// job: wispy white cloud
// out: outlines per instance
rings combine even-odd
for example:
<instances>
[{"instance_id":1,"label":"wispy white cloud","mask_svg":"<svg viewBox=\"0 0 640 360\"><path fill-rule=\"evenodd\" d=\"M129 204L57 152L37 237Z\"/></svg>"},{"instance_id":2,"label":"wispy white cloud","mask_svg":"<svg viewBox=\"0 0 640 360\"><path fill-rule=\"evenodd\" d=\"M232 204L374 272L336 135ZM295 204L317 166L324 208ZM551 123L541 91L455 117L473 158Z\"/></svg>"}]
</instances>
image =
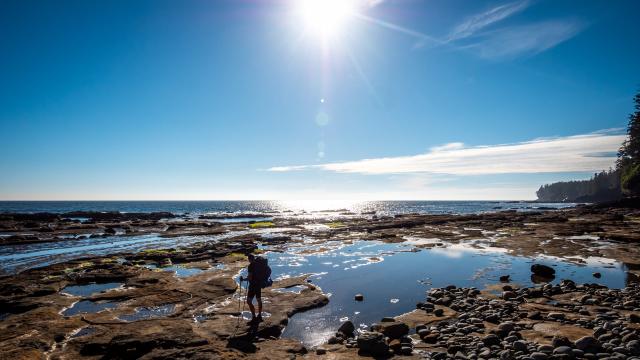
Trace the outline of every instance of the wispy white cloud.
<instances>
[{"instance_id":1,"label":"wispy white cloud","mask_svg":"<svg viewBox=\"0 0 640 360\"><path fill-rule=\"evenodd\" d=\"M575 20L563 20L553 20L545 21L524 25L512 26L485 33L476 37L473 42L464 47L473 50L480 56L484 58L498 59L511 58L534 55L552 48L574 37L585 27L583 22Z\"/></svg>"},{"instance_id":2,"label":"wispy white cloud","mask_svg":"<svg viewBox=\"0 0 640 360\"><path fill-rule=\"evenodd\" d=\"M353 17L367 22L417 39L413 46L416 50L427 45L440 46L457 51L467 51L483 58L501 60L534 55L552 48L572 38L581 32L585 27L585 22L574 19L555 19L533 22L529 21L515 25L499 26L500 23L529 8L536 0L518 0L500 5L468 17L453 27L448 34L442 37L435 37L413 29L365 15L361 13L355 13ZM364 0L371 7L376 7L386 0Z\"/></svg>"},{"instance_id":3,"label":"wispy white cloud","mask_svg":"<svg viewBox=\"0 0 640 360\"><path fill-rule=\"evenodd\" d=\"M520 0L494 7L488 10L469 17L453 28L446 39L446 43L455 44L456 49L465 49L475 53L482 58L493 59L510 59L518 57L535 55L550 49L572 38L581 32L585 27L585 22L574 19L552 19L499 27L495 25L529 8L533 2L529 0Z\"/></svg>"},{"instance_id":4,"label":"wispy white cloud","mask_svg":"<svg viewBox=\"0 0 640 360\"><path fill-rule=\"evenodd\" d=\"M448 37L448 41L453 41L469 37L489 26L524 10L530 5L530 1L526 0L522 0L501 5L492 8L484 12L471 16L464 21L453 28Z\"/></svg>"},{"instance_id":5,"label":"wispy white cloud","mask_svg":"<svg viewBox=\"0 0 640 360\"><path fill-rule=\"evenodd\" d=\"M464 143L460 142L453 142L447 144L430 148L431 151L434 152L445 151L456 150L464 148Z\"/></svg>"},{"instance_id":6,"label":"wispy white cloud","mask_svg":"<svg viewBox=\"0 0 640 360\"><path fill-rule=\"evenodd\" d=\"M352 161L321 164L317 165L285 166L272 167L267 171L284 172L306 170L312 169L343 173L378 174L394 174L423 173L461 175L476 175L522 173L543 173L588 172L599 171L613 166L616 158L614 154L625 139L627 135L597 132L589 134L536 140L511 144L465 147L460 143L453 143L434 148L424 154L408 156L367 159Z\"/></svg>"}]
</instances>

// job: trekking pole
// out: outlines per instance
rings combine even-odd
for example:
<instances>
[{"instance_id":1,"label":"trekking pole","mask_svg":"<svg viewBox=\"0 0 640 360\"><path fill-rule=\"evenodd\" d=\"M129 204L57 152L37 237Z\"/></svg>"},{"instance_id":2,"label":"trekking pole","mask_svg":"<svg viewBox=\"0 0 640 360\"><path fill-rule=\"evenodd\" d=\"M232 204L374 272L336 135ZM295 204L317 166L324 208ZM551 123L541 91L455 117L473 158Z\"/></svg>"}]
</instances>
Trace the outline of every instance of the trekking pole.
<instances>
[{"instance_id":1,"label":"trekking pole","mask_svg":"<svg viewBox=\"0 0 640 360\"><path fill-rule=\"evenodd\" d=\"M242 297L242 285L243 279L241 275L240 278L239 289L238 298L239 296L238 302L239 300L238 307L238 312L237 323L233 333L232 337L233 339L236 335L240 324L240 319L242 316L244 309L244 305L242 305L242 311L239 309L241 309Z\"/></svg>"}]
</instances>

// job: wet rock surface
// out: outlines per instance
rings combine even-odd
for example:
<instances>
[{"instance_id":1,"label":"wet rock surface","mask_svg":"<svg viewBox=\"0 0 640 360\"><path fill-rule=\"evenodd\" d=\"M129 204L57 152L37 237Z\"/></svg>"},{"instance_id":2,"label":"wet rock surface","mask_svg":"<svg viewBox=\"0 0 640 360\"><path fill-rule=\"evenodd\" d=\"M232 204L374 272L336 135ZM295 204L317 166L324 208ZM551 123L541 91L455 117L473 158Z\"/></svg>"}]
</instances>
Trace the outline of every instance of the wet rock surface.
<instances>
[{"instance_id":1,"label":"wet rock surface","mask_svg":"<svg viewBox=\"0 0 640 360\"><path fill-rule=\"evenodd\" d=\"M379 357L486 359L562 359L632 358L640 356L640 289L637 284L640 271L640 212L637 207L583 207L559 211L521 213L513 211L473 215L404 215L392 217L352 216L338 223L326 221L323 232L306 227L312 220L281 217L262 223L219 223L208 217L187 218L165 213L139 214L102 213L44 214L0 214L1 244L28 244L90 237L105 238L155 233L167 238L189 236L203 239L186 247L129 252L73 260L0 277L0 353L7 358L137 358L160 359L189 358L265 358L278 359L298 357L346 359L358 356ZM243 318L240 293L234 277L247 264L243 255L258 251L258 243L269 244L274 252L303 238L316 240L316 247L305 251L322 252L322 241L381 240L387 242L405 242L408 238L435 239L414 244L417 249L472 242L472 246L502 247L513 254L533 257L543 254L580 262L574 255L604 257L622 261L629 269L626 288L617 290L594 284L576 284L568 279L557 285L544 284L555 272L540 266L531 272L543 282L539 287L522 288L510 282L508 274L502 275L499 292L452 286L430 290L414 311L392 318L383 318L364 332L347 320L325 344L307 350L299 341L279 338L292 314L328 304L329 298L305 276L282 279L263 292L266 302L264 321L253 326ZM66 287L116 283L122 285L78 296L64 293ZM161 269L165 266L181 266L203 270L182 278ZM278 235L265 237L253 231L255 226L284 229ZM215 236L229 233L223 241L210 241ZM299 287L297 292L271 290ZM607 246L593 246L596 241L607 241ZM236 219L248 216L230 215L223 219Z\"/></svg>"},{"instance_id":2,"label":"wet rock surface","mask_svg":"<svg viewBox=\"0 0 640 360\"><path fill-rule=\"evenodd\" d=\"M3 358L81 358L85 357L106 358L143 358L168 359L196 356L203 358L239 358L263 349L278 358L307 351L300 343L278 338L289 318L297 312L324 305L329 299L320 290L306 281L306 277L291 278L276 282L273 288L304 287L299 293L275 292L272 288L263 290L263 299L268 302L268 315L260 324L249 324L240 315L242 299L237 285L233 278L246 263L244 255L256 251L256 244L249 240L240 243L236 240L227 244L204 244L174 255L169 251L163 255L179 263L196 259L201 260L204 253L210 263L225 263L224 269L212 268L195 275L179 279L170 272L155 270L134 263L154 263L160 258L157 252L131 254L116 258L94 258L68 262L28 271L0 279L0 306L6 313L0 323L0 352ZM110 286L106 291L82 293L81 286L91 286L99 289L102 283L122 283L119 287ZM63 291L70 286L84 295L74 296Z\"/></svg>"}]
</instances>

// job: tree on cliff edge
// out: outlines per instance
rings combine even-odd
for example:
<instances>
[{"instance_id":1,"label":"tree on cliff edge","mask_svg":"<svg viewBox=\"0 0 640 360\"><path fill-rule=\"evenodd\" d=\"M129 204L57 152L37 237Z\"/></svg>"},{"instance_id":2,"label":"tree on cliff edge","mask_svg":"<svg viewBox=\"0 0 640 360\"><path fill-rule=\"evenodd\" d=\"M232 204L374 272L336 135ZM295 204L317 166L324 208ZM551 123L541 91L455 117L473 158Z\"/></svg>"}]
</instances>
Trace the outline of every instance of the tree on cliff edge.
<instances>
[{"instance_id":1,"label":"tree on cliff edge","mask_svg":"<svg viewBox=\"0 0 640 360\"><path fill-rule=\"evenodd\" d=\"M640 92L634 96L635 112L630 114L627 132L629 137L622 145L618 153L618 158L617 167L621 173L621 185L625 194L633 196L640 196Z\"/></svg>"}]
</instances>

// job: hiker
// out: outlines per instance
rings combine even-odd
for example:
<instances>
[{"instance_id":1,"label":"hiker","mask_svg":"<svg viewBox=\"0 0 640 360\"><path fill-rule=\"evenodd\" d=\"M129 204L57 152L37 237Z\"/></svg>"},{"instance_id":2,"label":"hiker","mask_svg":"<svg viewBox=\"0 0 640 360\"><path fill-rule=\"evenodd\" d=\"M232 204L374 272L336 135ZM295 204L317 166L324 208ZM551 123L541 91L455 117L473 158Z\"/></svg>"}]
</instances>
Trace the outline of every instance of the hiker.
<instances>
[{"instance_id":1,"label":"hiker","mask_svg":"<svg viewBox=\"0 0 640 360\"><path fill-rule=\"evenodd\" d=\"M248 255L249 264L247 268L248 272L248 276L246 280L249 282L247 296L247 303L252 314L251 323L260 322L262 321L262 308L261 289L265 287L269 286L273 283L270 278L271 272L267 259L262 257L257 257L252 254ZM253 304L253 298L256 298L258 305L258 315L256 316L255 308Z\"/></svg>"}]
</instances>

